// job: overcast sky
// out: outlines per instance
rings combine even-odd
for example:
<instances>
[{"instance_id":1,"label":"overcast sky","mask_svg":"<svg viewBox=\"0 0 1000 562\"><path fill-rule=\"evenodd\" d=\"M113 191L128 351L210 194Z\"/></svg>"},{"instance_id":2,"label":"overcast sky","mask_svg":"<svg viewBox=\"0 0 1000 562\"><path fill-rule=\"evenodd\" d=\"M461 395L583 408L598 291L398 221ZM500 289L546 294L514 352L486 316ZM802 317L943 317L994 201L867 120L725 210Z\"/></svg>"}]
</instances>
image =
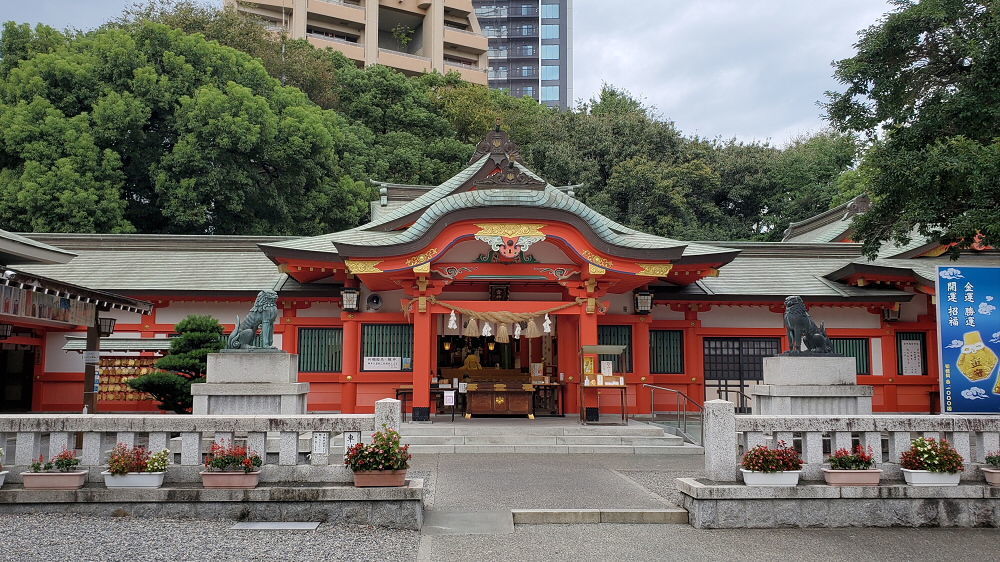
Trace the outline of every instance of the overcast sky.
<instances>
[{"instance_id":1,"label":"overcast sky","mask_svg":"<svg viewBox=\"0 0 1000 562\"><path fill-rule=\"evenodd\" d=\"M657 108L661 115L676 122L685 135L747 139L768 139L779 145L796 136L821 129L824 125L818 105L825 91L837 88L830 62L852 55L857 31L872 24L889 8L886 0L574 0L574 99L589 98L606 82L628 90ZM130 0L0 0L0 19L44 23L57 27L92 28L117 15Z\"/></svg>"}]
</instances>

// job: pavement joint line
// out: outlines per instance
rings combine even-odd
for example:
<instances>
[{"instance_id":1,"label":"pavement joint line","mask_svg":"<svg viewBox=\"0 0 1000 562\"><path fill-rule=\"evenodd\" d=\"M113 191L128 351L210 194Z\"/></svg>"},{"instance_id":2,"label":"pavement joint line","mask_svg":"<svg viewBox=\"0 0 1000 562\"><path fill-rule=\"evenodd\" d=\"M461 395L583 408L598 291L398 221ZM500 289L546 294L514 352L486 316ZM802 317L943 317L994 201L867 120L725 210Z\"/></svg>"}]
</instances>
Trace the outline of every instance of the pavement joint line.
<instances>
[{"instance_id":1,"label":"pavement joint line","mask_svg":"<svg viewBox=\"0 0 1000 562\"><path fill-rule=\"evenodd\" d=\"M276 521L274 522L240 522L235 524L230 527L231 530L303 530L312 531L317 529L321 522L288 522Z\"/></svg>"},{"instance_id":2,"label":"pavement joint line","mask_svg":"<svg viewBox=\"0 0 1000 562\"><path fill-rule=\"evenodd\" d=\"M592 524L609 523L642 524L688 524L688 512L681 508L647 509L515 509L511 510L513 520L515 525L559 524Z\"/></svg>"},{"instance_id":3,"label":"pavement joint line","mask_svg":"<svg viewBox=\"0 0 1000 562\"><path fill-rule=\"evenodd\" d=\"M675 506L674 502L672 502L628 476L621 471L616 469L607 469L620 478L624 480L633 486L638 488L649 495L653 499L668 506Z\"/></svg>"}]
</instances>

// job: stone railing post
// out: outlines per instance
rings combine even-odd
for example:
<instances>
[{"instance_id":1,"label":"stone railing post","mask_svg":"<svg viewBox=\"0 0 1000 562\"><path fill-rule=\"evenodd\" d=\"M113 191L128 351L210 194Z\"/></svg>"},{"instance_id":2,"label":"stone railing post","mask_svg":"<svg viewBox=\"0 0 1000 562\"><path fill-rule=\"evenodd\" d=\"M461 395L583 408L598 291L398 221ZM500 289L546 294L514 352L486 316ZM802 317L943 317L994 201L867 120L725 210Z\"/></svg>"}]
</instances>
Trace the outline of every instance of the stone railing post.
<instances>
[{"instance_id":1,"label":"stone railing post","mask_svg":"<svg viewBox=\"0 0 1000 562\"><path fill-rule=\"evenodd\" d=\"M707 478L714 481L738 481L738 457L735 408L734 403L723 400L711 400L704 403L704 432L705 468Z\"/></svg>"},{"instance_id":2,"label":"stone railing post","mask_svg":"<svg viewBox=\"0 0 1000 562\"><path fill-rule=\"evenodd\" d=\"M401 404L400 400L386 398L377 401L375 405L375 431L381 431L384 425L389 429L398 431L400 427L401 417Z\"/></svg>"}]
</instances>

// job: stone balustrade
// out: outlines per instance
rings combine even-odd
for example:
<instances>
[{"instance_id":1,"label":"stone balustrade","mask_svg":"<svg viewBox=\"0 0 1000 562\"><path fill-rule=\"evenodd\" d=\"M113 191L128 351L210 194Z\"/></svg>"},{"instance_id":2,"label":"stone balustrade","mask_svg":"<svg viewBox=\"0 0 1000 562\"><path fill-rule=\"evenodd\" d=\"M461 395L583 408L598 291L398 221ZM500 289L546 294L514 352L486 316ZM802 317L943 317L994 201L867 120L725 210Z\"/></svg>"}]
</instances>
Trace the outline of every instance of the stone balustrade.
<instances>
[{"instance_id":1,"label":"stone balustrade","mask_svg":"<svg viewBox=\"0 0 1000 562\"><path fill-rule=\"evenodd\" d=\"M0 448L6 449L6 458L0 460L10 470L9 481L20 482L20 476L40 454L50 459L65 449L78 449L82 468L90 471L89 480L98 481L109 451L117 443L146 446L152 451L172 449L174 464L168 468L166 482L198 481L205 453L210 442L230 442L241 444L260 454L264 463L260 481L351 482L351 474L343 465L342 451L333 449L334 436L346 431L372 432L383 427L398 430L401 418L400 402L394 398L377 401L374 414L266 415L184 415L48 414L0 415ZM267 455L277 441L276 454Z\"/></svg>"},{"instance_id":2,"label":"stone balustrade","mask_svg":"<svg viewBox=\"0 0 1000 562\"><path fill-rule=\"evenodd\" d=\"M713 400L705 402L704 423L705 468L707 478L718 482L740 481L738 472L740 453L761 444L773 446L781 440L800 449L805 462L801 476L802 480L821 480L824 457L824 440L829 440L828 450L853 449L857 444L871 448L878 468L883 469L883 480L901 479L898 465L901 453L909 449L912 438L921 436L948 440L964 458L966 467L962 480L982 480L978 465L984 463L986 454L1000 449L1000 416L910 415L784 415L778 416L736 415L734 403L722 400Z\"/></svg>"}]
</instances>

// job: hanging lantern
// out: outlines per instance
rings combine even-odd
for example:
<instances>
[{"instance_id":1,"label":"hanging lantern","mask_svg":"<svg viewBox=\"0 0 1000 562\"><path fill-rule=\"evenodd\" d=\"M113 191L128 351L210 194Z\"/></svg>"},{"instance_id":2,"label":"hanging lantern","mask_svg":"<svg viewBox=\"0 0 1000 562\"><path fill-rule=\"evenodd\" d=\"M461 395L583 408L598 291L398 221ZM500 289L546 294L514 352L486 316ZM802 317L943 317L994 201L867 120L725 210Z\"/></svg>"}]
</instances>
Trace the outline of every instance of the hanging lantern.
<instances>
[{"instance_id":1,"label":"hanging lantern","mask_svg":"<svg viewBox=\"0 0 1000 562\"><path fill-rule=\"evenodd\" d=\"M653 293L648 291L638 291L634 293L634 300L635 312L638 314L649 314L651 310L653 302Z\"/></svg>"},{"instance_id":2,"label":"hanging lantern","mask_svg":"<svg viewBox=\"0 0 1000 562\"><path fill-rule=\"evenodd\" d=\"M492 341L492 340L487 343L487 347L489 351L491 351L495 350L495 341Z\"/></svg>"},{"instance_id":3,"label":"hanging lantern","mask_svg":"<svg viewBox=\"0 0 1000 562\"><path fill-rule=\"evenodd\" d=\"M340 294L342 301L342 306L343 310L353 312L359 311L359 289L346 287L341 289Z\"/></svg>"},{"instance_id":4,"label":"hanging lantern","mask_svg":"<svg viewBox=\"0 0 1000 562\"><path fill-rule=\"evenodd\" d=\"M100 337L108 337L112 335L114 331L116 323L116 319L107 317L102 317L98 318L98 326Z\"/></svg>"},{"instance_id":5,"label":"hanging lantern","mask_svg":"<svg viewBox=\"0 0 1000 562\"><path fill-rule=\"evenodd\" d=\"M443 342L442 346L445 351L450 351L452 348L452 342L450 338L446 338Z\"/></svg>"},{"instance_id":6,"label":"hanging lantern","mask_svg":"<svg viewBox=\"0 0 1000 562\"><path fill-rule=\"evenodd\" d=\"M552 322L550 318L548 313L546 313L544 318L543 325L543 332L547 334L551 333Z\"/></svg>"},{"instance_id":7,"label":"hanging lantern","mask_svg":"<svg viewBox=\"0 0 1000 562\"><path fill-rule=\"evenodd\" d=\"M454 310L452 310L449 316L448 328L456 330L458 329L458 322L456 314Z\"/></svg>"}]
</instances>

